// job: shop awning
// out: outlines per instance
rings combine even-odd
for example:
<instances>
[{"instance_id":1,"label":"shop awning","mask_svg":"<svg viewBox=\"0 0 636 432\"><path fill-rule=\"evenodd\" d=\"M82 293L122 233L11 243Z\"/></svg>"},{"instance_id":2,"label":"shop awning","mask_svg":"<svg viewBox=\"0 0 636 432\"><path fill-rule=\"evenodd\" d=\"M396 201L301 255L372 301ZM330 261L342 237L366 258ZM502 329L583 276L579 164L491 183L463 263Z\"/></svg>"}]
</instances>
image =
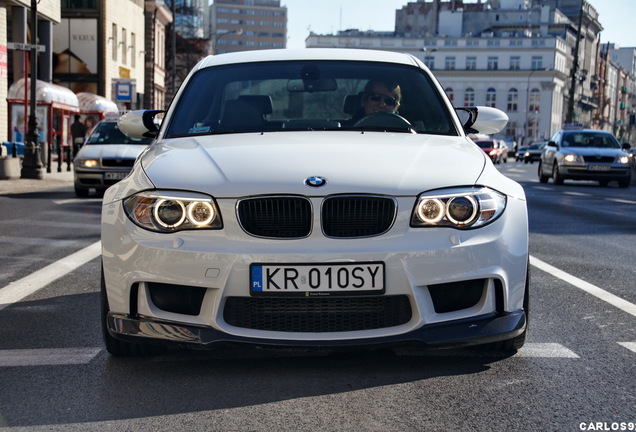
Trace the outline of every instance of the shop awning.
<instances>
[{"instance_id":1,"label":"shop awning","mask_svg":"<svg viewBox=\"0 0 636 432\"><path fill-rule=\"evenodd\" d=\"M118 113L119 109L116 103L104 97L91 93L81 92L76 95L79 101L80 112L84 113L91 112L114 113Z\"/></svg>"},{"instance_id":2,"label":"shop awning","mask_svg":"<svg viewBox=\"0 0 636 432\"><path fill-rule=\"evenodd\" d=\"M68 88L42 81L37 80L36 87L36 98L37 102L65 104L70 107L79 108L79 102L77 96ZM23 77L13 83L9 89L7 99L13 101L18 100L23 102L25 95L24 89L25 81ZM29 82L29 93L30 91L30 80Z\"/></svg>"}]
</instances>

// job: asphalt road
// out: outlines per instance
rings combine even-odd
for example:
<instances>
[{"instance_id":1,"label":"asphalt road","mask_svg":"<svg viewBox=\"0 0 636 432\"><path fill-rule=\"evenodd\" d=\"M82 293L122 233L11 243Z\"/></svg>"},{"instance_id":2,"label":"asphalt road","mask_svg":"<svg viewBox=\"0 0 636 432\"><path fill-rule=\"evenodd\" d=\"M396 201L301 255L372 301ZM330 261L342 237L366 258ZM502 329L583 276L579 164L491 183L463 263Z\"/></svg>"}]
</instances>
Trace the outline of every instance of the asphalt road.
<instances>
[{"instance_id":1,"label":"asphalt road","mask_svg":"<svg viewBox=\"0 0 636 432\"><path fill-rule=\"evenodd\" d=\"M508 162L498 168L524 185L529 201L532 264L531 328L526 346L513 356L497 357L479 350L444 351L439 353L374 351L331 354L242 350L210 352L176 352L145 359L113 359L103 350L99 318L99 242L100 198L75 199L70 183L61 182L46 191L3 195L0 183L0 430L63 431L269 431L273 430L344 431L527 431L636 430L636 188L600 187L594 183L538 184L535 165Z\"/></svg>"}]
</instances>

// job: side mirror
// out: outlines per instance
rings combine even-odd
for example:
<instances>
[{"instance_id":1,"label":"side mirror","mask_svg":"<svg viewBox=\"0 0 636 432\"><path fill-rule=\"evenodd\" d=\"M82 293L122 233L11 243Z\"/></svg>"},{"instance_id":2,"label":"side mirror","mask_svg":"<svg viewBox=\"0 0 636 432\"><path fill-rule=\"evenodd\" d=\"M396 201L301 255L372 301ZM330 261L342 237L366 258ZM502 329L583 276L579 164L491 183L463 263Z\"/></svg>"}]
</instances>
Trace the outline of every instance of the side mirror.
<instances>
[{"instance_id":1,"label":"side mirror","mask_svg":"<svg viewBox=\"0 0 636 432\"><path fill-rule=\"evenodd\" d=\"M557 143L553 141L548 141L546 144L546 146L556 147L558 150L558 146L559 147Z\"/></svg>"},{"instance_id":2,"label":"side mirror","mask_svg":"<svg viewBox=\"0 0 636 432\"><path fill-rule=\"evenodd\" d=\"M623 143L622 146L622 150L626 152L629 152L631 148L631 144L627 143Z\"/></svg>"},{"instance_id":3,"label":"side mirror","mask_svg":"<svg viewBox=\"0 0 636 432\"><path fill-rule=\"evenodd\" d=\"M158 135L159 127L154 122L154 117L158 114L166 111L160 110L135 110L122 115L118 120L118 127L124 134L132 138L154 138Z\"/></svg>"},{"instance_id":4,"label":"side mirror","mask_svg":"<svg viewBox=\"0 0 636 432\"><path fill-rule=\"evenodd\" d=\"M464 131L468 134L473 133L479 133L488 135L497 133L504 129L509 119L507 115L502 111L495 108L483 106L476 106L472 107L457 107L455 108L462 122Z\"/></svg>"}]
</instances>

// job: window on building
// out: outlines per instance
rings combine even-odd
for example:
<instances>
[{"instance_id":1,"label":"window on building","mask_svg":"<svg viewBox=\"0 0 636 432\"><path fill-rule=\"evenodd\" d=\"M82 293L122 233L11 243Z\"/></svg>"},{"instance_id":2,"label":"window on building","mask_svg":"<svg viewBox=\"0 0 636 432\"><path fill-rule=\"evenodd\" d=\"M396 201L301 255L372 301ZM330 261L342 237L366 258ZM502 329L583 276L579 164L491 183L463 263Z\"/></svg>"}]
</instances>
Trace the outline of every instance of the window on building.
<instances>
[{"instance_id":1,"label":"window on building","mask_svg":"<svg viewBox=\"0 0 636 432\"><path fill-rule=\"evenodd\" d=\"M533 56L532 59L532 63L531 68L534 70L538 70L543 68L542 56Z\"/></svg>"},{"instance_id":2,"label":"window on building","mask_svg":"<svg viewBox=\"0 0 636 432\"><path fill-rule=\"evenodd\" d=\"M424 58L424 62L427 67L432 70L436 68L435 67L434 56L425 56Z\"/></svg>"},{"instance_id":3,"label":"window on building","mask_svg":"<svg viewBox=\"0 0 636 432\"><path fill-rule=\"evenodd\" d=\"M517 122L513 121L509 121L506 126L505 133L507 137L517 138Z\"/></svg>"},{"instance_id":4,"label":"window on building","mask_svg":"<svg viewBox=\"0 0 636 432\"><path fill-rule=\"evenodd\" d=\"M489 88L486 93L486 106L492 107L496 107L496 90L493 88Z\"/></svg>"},{"instance_id":5,"label":"window on building","mask_svg":"<svg viewBox=\"0 0 636 432\"><path fill-rule=\"evenodd\" d=\"M451 88L449 87L445 89L445 91L447 95L451 102L452 104L454 100L454 90Z\"/></svg>"},{"instance_id":6,"label":"window on building","mask_svg":"<svg viewBox=\"0 0 636 432\"><path fill-rule=\"evenodd\" d=\"M112 59L113 61L117 61L118 40L118 33L117 24L112 23L112 37L111 35L112 42Z\"/></svg>"},{"instance_id":7,"label":"window on building","mask_svg":"<svg viewBox=\"0 0 636 432\"><path fill-rule=\"evenodd\" d=\"M131 53L131 67L134 68L136 67L136 59L138 54L136 48L136 34L133 32L131 32L131 47L130 45Z\"/></svg>"},{"instance_id":8,"label":"window on building","mask_svg":"<svg viewBox=\"0 0 636 432\"><path fill-rule=\"evenodd\" d=\"M455 70L456 68L456 58L453 56L449 56L445 58L445 69L448 70Z\"/></svg>"},{"instance_id":9,"label":"window on building","mask_svg":"<svg viewBox=\"0 0 636 432\"><path fill-rule=\"evenodd\" d=\"M468 88L465 90L464 97L464 106L474 106L475 104L475 92L473 88Z\"/></svg>"},{"instance_id":10,"label":"window on building","mask_svg":"<svg viewBox=\"0 0 636 432\"><path fill-rule=\"evenodd\" d=\"M536 88L534 88L530 91L529 98L529 108L528 108L530 112L539 112L540 110L541 99L540 90Z\"/></svg>"},{"instance_id":11,"label":"window on building","mask_svg":"<svg viewBox=\"0 0 636 432\"><path fill-rule=\"evenodd\" d=\"M469 70L476 70L477 66L477 58L474 56L468 56L466 59L466 69Z\"/></svg>"},{"instance_id":12,"label":"window on building","mask_svg":"<svg viewBox=\"0 0 636 432\"><path fill-rule=\"evenodd\" d=\"M518 90L514 88L513 88L508 91L507 111L510 112L517 112L518 110Z\"/></svg>"},{"instance_id":13,"label":"window on building","mask_svg":"<svg viewBox=\"0 0 636 432\"><path fill-rule=\"evenodd\" d=\"M122 60L122 64L127 64L127 32L125 28L122 28L121 37L122 35L122 41L120 42L121 48Z\"/></svg>"},{"instance_id":14,"label":"window on building","mask_svg":"<svg viewBox=\"0 0 636 432\"><path fill-rule=\"evenodd\" d=\"M488 57L487 69L490 70L497 70L498 68L498 57L494 56L489 56L491 57Z\"/></svg>"},{"instance_id":15,"label":"window on building","mask_svg":"<svg viewBox=\"0 0 636 432\"><path fill-rule=\"evenodd\" d=\"M521 60L519 56L512 56L510 59L510 70L520 70Z\"/></svg>"}]
</instances>

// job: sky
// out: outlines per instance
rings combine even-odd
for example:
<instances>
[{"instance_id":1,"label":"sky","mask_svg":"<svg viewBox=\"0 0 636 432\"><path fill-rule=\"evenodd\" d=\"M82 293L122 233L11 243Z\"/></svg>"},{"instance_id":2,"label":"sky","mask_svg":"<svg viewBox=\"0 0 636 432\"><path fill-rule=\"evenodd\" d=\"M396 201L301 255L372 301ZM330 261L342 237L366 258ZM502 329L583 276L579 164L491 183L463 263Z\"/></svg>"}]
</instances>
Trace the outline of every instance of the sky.
<instances>
[{"instance_id":1,"label":"sky","mask_svg":"<svg viewBox=\"0 0 636 432\"><path fill-rule=\"evenodd\" d=\"M408 3L410 0L282 0L280 4L288 7L288 48L305 48L305 40L311 31L318 34L334 34L338 31L354 28L360 30L393 31L395 24L395 11ZM614 43L622 47L636 47L636 32L633 28L636 15L636 0L587 0L599 12L599 20L604 29L601 33L601 43Z\"/></svg>"}]
</instances>

